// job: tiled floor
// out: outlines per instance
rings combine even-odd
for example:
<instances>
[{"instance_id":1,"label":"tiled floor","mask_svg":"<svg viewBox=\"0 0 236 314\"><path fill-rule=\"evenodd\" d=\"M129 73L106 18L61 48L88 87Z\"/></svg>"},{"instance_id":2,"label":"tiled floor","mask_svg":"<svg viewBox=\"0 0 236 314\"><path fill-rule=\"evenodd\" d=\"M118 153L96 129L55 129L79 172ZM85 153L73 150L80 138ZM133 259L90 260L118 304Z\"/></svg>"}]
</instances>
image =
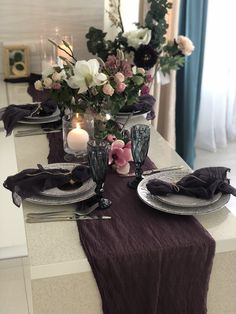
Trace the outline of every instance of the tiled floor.
<instances>
[{"instance_id":1,"label":"tiled floor","mask_svg":"<svg viewBox=\"0 0 236 314\"><path fill-rule=\"evenodd\" d=\"M232 143L230 143L226 148L220 149L215 153L199 149L196 150L196 159L194 165L194 169L195 169L208 166L224 166L230 168L231 170L230 174L228 175L231 180L231 184L235 187L236 187L236 142ZM236 197L232 196L227 206L232 213L236 215Z\"/></svg>"}]
</instances>

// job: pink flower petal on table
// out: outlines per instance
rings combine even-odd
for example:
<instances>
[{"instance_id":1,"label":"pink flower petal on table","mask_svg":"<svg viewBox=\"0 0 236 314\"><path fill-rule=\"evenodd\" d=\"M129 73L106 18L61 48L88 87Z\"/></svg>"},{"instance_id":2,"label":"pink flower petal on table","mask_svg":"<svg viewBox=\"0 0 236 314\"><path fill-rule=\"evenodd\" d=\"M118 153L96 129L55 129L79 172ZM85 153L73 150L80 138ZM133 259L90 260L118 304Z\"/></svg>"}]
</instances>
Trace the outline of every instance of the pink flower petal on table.
<instances>
[{"instance_id":1,"label":"pink flower petal on table","mask_svg":"<svg viewBox=\"0 0 236 314\"><path fill-rule=\"evenodd\" d=\"M118 166L122 166L128 161L125 158L124 153L122 148L118 147L113 147L115 148L112 148L109 154L109 163L111 164L113 162Z\"/></svg>"},{"instance_id":2,"label":"pink flower petal on table","mask_svg":"<svg viewBox=\"0 0 236 314\"><path fill-rule=\"evenodd\" d=\"M131 141L129 141L125 146L124 148L130 148L131 150Z\"/></svg>"},{"instance_id":3,"label":"pink flower petal on table","mask_svg":"<svg viewBox=\"0 0 236 314\"><path fill-rule=\"evenodd\" d=\"M117 170L117 173L125 175L129 173L130 168L130 164L128 163L125 164L125 165L121 167L117 167L116 172Z\"/></svg>"},{"instance_id":4,"label":"pink flower petal on table","mask_svg":"<svg viewBox=\"0 0 236 314\"><path fill-rule=\"evenodd\" d=\"M129 148L124 148L123 151L123 155L127 162L128 161L132 161L133 160L132 155L131 149Z\"/></svg>"},{"instance_id":5,"label":"pink flower petal on table","mask_svg":"<svg viewBox=\"0 0 236 314\"><path fill-rule=\"evenodd\" d=\"M116 147L121 148L122 148L126 145L125 144L123 140L116 140L112 143L111 148L112 149Z\"/></svg>"}]
</instances>

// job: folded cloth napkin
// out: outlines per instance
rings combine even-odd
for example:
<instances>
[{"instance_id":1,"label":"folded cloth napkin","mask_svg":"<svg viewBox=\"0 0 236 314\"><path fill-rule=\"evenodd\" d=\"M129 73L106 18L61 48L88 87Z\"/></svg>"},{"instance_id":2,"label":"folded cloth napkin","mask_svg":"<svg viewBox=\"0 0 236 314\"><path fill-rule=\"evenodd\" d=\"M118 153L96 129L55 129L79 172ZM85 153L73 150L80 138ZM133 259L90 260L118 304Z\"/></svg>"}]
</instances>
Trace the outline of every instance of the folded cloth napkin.
<instances>
[{"instance_id":1,"label":"folded cloth napkin","mask_svg":"<svg viewBox=\"0 0 236 314\"><path fill-rule=\"evenodd\" d=\"M64 186L68 186L68 184L76 184L76 187L82 186L83 183L88 180L90 176L90 172L89 167L80 165L76 166L72 171L65 169L46 169L39 165L38 164L38 169L26 169L15 175L8 177L3 184L3 186L12 192L12 196L14 204L19 207L21 204L22 199L36 195L45 190L56 187L61 188Z\"/></svg>"},{"instance_id":2,"label":"folded cloth napkin","mask_svg":"<svg viewBox=\"0 0 236 314\"><path fill-rule=\"evenodd\" d=\"M131 113L136 111L145 112L143 113L151 111L150 112L150 119L154 119L155 118L155 114L153 108L154 105L156 100L155 99L153 96L149 95L142 95L140 96L139 97L138 102L134 104L125 106L121 108L120 112L124 112Z\"/></svg>"},{"instance_id":3,"label":"folded cloth napkin","mask_svg":"<svg viewBox=\"0 0 236 314\"><path fill-rule=\"evenodd\" d=\"M147 188L151 194L156 195L166 195L169 193L179 194L196 197L204 199L210 199L219 192L221 192L224 194L231 194L236 196L236 189L230 185L230 181L227 177L227 173L231 169L224 167L208 167L199 169L190 174L185 176L180 180L176 183L169 183L161 180L155 179L150 180L147 184Z\"/></svg>"},{"instance_id":4,"label":"folded cloth napkin","mask_svg":"<svg viewBox=\"0 0 236 314\"><path fill-rule=\"evenodd\" d=\"M28 116L47 116L51 114L55 111L57 107L57 103L53 100L49 99L39 104L34 104L14 105L10 105L6 108L1 117L3 121L5 130L7 135L10 135L15 126L17 122Z\"/></svg>"}]
</instances>

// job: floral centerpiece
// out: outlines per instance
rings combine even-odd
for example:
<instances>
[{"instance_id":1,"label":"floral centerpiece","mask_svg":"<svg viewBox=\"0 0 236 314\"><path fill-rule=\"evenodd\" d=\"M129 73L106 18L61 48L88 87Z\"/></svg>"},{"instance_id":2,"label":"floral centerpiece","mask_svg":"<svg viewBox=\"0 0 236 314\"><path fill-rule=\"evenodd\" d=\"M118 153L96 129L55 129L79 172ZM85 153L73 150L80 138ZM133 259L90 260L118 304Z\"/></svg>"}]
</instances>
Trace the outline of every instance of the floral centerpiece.
<instances>
[{"instance_id":1,"label":"floral centerpiece","mask_svg":"<svg viewBox=\"0 0 236 314\"><path fill-rule=\"evenodd\" d=\"M77 61L71 52L71 56L75 62L63 59L65 63L62 69L58 65L50 66L43 74L43 79L35 82L35 88L38 90L49 90L52 97L56 99L61 109L68 108L73 112L84 113L91 113L95 118L100 117L114 116L119 112L122 107L133 104L138 102L138 98L140 94L147 94L149 90L148 85L151 80L150 75L146 75L144 68L137 68L133 69L129 62L125 59L123 53L118 51L117 55L110 55L104 63L101 58ZM121 131L117 124L114 120L110 119L103 127L98 137L103 138L108 134L112 134L119 138L121 137Z\"/></svg>"},{"instance_id":2,"label":"floral centerpiece","mask_svg":"<svg viewBox=\"0 0 236 314\"><path fill-rule=\"evenodd\" d=\"M112 23L118 30L118 34L114 40L109 40L106 36L107 34L101 30L94 27L90 27L89 31L86 35L88 49L92 54L96 55L105 60L109 55L113 54L118 49L123 51L127 59L136 66L148 70L154 67L156 71L161 70L163 74L171 72L169 70L177 70L184 65L185 57L190 55L194 49L193 44L190 39L184 36L178 36L178 38L172 41L167 42L165 37L167 32L168 26L166 19L166 15L172 7L172 3L167 0L147 0L150 5L143 24L136 23L137 29L132 31L125 32L120 11L120 0L109 0L109 5L110 9L108 13L110 19Z\"/></svg>"}]
</instances>

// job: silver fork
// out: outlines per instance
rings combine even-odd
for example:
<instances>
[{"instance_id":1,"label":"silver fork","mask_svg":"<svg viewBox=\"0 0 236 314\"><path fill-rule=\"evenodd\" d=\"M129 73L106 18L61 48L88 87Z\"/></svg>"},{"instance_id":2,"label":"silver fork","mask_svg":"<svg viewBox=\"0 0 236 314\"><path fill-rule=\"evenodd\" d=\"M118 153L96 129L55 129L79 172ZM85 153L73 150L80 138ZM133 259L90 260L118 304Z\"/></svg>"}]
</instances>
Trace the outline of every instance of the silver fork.
<instances>
[{"instance_id":1,"label":"silver fork","mask_svg":"<svg viewBox=\"0 0 236 314\"><path fill-rule=\"evenodd\" d=\"M83 216L89 215L91 213L97 208L99 204L96 202L95 204L86 207L86 205L87 204L83 203L80 210L71 210L57 211L43 212L39 212L29 213L26 215L28 219L29 218L36 218L59 217L63 217L67 215Z\"/></svg>"}]
</instances>

